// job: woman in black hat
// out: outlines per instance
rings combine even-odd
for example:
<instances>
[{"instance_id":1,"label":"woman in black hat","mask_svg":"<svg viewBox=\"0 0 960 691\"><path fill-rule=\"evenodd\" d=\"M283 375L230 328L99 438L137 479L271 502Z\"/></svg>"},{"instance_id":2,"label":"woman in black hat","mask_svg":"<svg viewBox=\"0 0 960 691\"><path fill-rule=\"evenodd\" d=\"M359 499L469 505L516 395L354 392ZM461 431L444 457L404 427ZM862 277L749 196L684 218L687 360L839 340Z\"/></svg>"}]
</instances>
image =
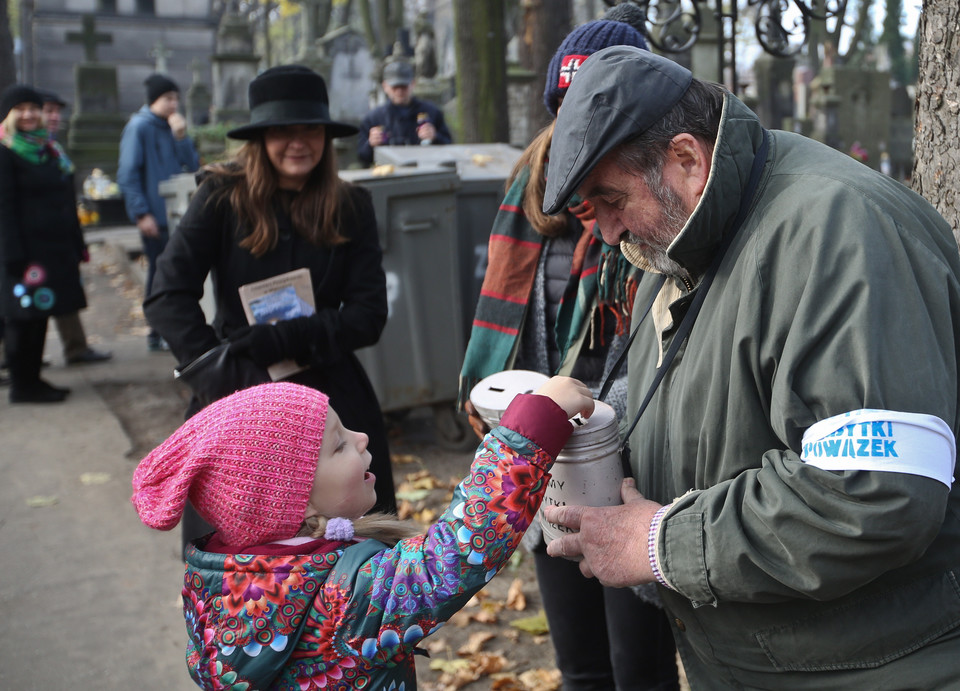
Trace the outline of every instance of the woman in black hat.
<instances>
[{"instance_id":1,"label":"woman in black hat","mask_svg":"<svg viewBox=\"0 0 960 691\"><path fill-rule=\"evenodd\" d=\"M13 403L53 403L65 400L70 389L53 386L40 377L48 317L76 312L87 305L78 268L86 248L76 212L73 176L74 166L57 142L49 139L43 125L41 111L43 100L41 94L31 87L15 83L0 94L0 118L4 118L0 147L0 315L6 319L6 353L10 374L9 400Z\"/></svg>"},{"instance_id":2,"label":"woman in black hat","mask_svg":"<svg viewBox=\"0 0 960 691\"><path fill-rule=\"evenodd\" d=\"M158 262L153 290L143 306L148 321L169 344L194 392L187 415L239 388L271 380L266 368L290 360L307 368L285 379L325 391L347 427L369 434L379 510L396 510L386 430L375 392L353 351L377 343L387 318L386 288L375 216L368 191L340 180L332 138L355 135L357 128L331 119L324 78L307 68L293 65L270 68L249 84L250 124L228 131L228 136L245 142L231 162L206 167L198 176L202 182ZM239 287L299 269L309 270L315 313L296 317L286 310L280 320L248 325ZM213 281L217 312L209 326L199 304L208 271ZM184 540L199 536L195 527L184 524ZM207 352L207 358L187 367Z\"/></svg>"}]
</instances>

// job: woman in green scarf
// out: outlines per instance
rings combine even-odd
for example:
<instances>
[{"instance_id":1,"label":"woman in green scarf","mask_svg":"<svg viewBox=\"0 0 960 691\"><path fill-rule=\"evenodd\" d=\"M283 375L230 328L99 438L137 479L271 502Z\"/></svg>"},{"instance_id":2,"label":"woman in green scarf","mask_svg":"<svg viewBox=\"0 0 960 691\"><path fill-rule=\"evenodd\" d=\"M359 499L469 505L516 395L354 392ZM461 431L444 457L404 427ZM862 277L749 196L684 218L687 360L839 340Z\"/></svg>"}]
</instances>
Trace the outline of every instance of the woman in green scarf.
<instances>
[{"instance_id":1,"label":"woman in green scarf","mask_svg":"<svg viewBox=\"0 0 960 691\"><path fill-rule=\"evenodd\" d=\"M87 305L78 270L85 246L76 211L72 163L57 142L49 139L41 121L42 96L31 87L15 83L0 94L0 115L3 119L0 141L0 314L5 320L5 346L11 381L9 395L10 403L47 403L63 401L70 390L51 385L39 377L49 316L75 312Z\"/></svg>"}]
</instances>

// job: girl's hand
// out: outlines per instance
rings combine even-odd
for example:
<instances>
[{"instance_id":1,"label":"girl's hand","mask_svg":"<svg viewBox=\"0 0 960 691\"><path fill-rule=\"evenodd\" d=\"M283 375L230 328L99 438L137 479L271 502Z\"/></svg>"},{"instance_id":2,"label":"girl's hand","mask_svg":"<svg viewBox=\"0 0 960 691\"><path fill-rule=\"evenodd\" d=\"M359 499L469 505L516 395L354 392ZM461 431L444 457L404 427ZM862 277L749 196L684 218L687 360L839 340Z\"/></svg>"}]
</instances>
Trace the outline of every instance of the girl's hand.
<instances>
[{"instance_id":1,"label":"girl's hand","mask_svg":"<svg viewBox=\"0 0 960 691\"><path fill-rule=\"evenodd\" d=\"M541 386L535 393L549 397L563 409L570 419L578 414L588 419L594 410L594 401L593 394L585 384L575 378L560 376L554 376Z\"/></svg>"}]
</instances>

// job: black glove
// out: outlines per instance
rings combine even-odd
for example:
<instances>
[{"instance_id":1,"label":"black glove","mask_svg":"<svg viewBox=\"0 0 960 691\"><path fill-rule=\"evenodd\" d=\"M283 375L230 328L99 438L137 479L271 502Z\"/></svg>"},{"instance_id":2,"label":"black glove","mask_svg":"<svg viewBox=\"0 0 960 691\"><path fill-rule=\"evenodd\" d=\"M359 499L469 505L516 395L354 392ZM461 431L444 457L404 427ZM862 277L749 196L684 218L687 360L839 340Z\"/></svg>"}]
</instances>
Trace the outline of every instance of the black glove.
<instances>
[{"instance_id":1,"label":"black glove","mask_svg":"<svg viewBox=\"0 0 960 691\"><path fill-rule=\"evenodd\" d=\"M257 324L243 327L231 334L229 338L230 344L229 351L231 355L247 357L260 367L267 367L289 357L284 347L284 342L280 332L274 324Z\"/></svg>"},{"instance_id":2,"label":"black glove","mask_svg":"<svg viewBox=\"0 0 960 691\"><path fill-rule=\"evenodd\" d=\"M316 358L315 348L316 344L316 336L314 332L317 323L315 316L301 317L276 322L275 327L279 334L287 357L294 359L299 365L311 365Z\"/></svg>"}]
</instances>

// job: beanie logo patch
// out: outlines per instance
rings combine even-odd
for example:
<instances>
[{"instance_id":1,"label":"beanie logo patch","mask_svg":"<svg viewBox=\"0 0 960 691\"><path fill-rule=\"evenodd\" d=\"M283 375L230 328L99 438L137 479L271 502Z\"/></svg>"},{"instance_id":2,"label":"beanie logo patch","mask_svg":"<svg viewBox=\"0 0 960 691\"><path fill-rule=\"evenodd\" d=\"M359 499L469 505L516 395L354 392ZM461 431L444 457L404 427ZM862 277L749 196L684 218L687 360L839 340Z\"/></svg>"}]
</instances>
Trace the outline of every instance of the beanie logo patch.
<instances>
[{"instance_id":1,"label":"beanie logo patch","mask_svg":"<svg viewBox=\"0 0 960 691\"><path fill-rule=\"evenodd\" d=\"M582 55L572 55L565 55L562 60L559 72L558 88L568 88L570 85L577 71L588 56Z\"/></svg>"}]
</instances>

